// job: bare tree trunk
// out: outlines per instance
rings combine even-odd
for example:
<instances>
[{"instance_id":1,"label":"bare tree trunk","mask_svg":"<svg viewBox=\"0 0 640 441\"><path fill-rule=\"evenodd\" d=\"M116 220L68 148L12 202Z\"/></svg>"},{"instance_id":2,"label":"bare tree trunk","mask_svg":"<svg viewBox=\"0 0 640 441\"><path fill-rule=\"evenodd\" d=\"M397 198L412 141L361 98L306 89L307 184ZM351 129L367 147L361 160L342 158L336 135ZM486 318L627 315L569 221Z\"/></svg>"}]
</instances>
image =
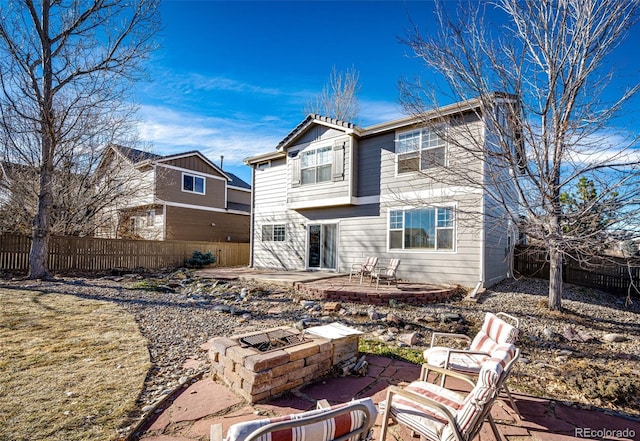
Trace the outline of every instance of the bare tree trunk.
<instances>
[{"instance_id":1,"label":"bare tree trunk","mask_svg":"<svg viewBox=\"0 0 640 441\"><path fill-rule=\"evenodd\" d=\"M560 310L563 290L563 256L557 244L555 244L550 247L549 257L550 261L549 290L548 301L548 307L552 310Z\"/></svg>"},{"instance_id":2,"label":"bare tree trunk","mask_svg":"<svg viewBox=\"0 0 640 441\"><path fill-rule=\"evenodd\" d=\"M52 52L51 42L49 38L49 26L50 4L45 0L42 4L42 20L39 32L39 39L41 47L42 63L42 93L40 105L41 129L40 133L41 147L40 187L38 201L38 208L33 221L33 227L32 242L29 259L30 264L29 279L49 277L48 266L48 249L50 233L49 228L49 219L53 202L52 196L53 160L55 142L54 127L52 83L53 79Z\"/></svg>"}]
</instances>

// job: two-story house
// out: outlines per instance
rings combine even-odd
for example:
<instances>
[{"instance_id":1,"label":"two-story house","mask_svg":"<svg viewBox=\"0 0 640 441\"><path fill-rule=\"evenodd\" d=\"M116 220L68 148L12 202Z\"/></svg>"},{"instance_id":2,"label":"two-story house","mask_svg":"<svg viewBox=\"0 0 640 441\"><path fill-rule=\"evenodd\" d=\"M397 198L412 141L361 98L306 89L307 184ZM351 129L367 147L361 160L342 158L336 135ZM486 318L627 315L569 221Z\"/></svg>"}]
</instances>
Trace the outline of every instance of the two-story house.
<instances>
[{"instance_id":1,"label":"two-story house","mask_svg":"<svg viewBox=\"0 0 640 441\"><path fill-rule=\"evenodd\" d=\"M419 118L410 117L362 128L347 122L310 114L278 144L274 151L248 158L244 162L253 169L253 186L251 266L258 268L275 268L291 270L322 270L348 272L352 264L362 262L366 256L378 256L382 264L390 258L402 259L397 275L404 280L434 283L456 283L465 286L489 286L506 277L509 272L508 254L516 231L501 208L488 197L488 188L467 187L460 180L447 182L446 175L454 167L463 167L471 173L484 174L484 162L463 153L459 143L447 141L423 122L431 118L446 122L455 120L455 124L449 124L449 140L453 140L459 130L461 143L470 134L478 139L491 139L491 125L484 120L480 100L471 100L445 107ZM446 179L434 179L423 172L427 169L437 170Z\"/></svg>"},{"instance_id":2,"label":"two-story house","mask_svg":"<svg viewBox=\"0 0 640 441\"><path fill-rule=\"evenodd\" d=\"M136 238L154 240L180 240L250 242L250 232L251 186L233 174L224 171L198 151L194 151L164 156L112 144L104 153L99 170L110 169L105 175L124 196L120 198L105 211L104 221L98 226L97 236L117 238Z\"/></svg>"}]
</instances>

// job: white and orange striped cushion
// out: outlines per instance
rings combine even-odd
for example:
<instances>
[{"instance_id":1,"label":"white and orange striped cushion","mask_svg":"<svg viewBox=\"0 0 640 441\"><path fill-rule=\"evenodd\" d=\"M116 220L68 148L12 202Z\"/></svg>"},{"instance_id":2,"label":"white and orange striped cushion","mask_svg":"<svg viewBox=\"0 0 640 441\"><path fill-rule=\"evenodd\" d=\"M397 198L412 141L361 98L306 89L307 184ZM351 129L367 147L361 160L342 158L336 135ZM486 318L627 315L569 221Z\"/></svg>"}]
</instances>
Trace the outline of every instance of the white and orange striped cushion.
<instances>
[{"instance_id":1,"label":"white and orange striped cushion","mask_svg":"<svg viewBox=\"0 0 640 441\"><path fill-rule=\"evenodd\" d=\"M259 437L254 441L330 441L362 426L364 422L364 412L360 410L353 411L314 423L292 428L272 431ZM319 409L301 413L266 419L237 423L229 428L225 441L243 441L255 430L272 423L300 419L306 417L321 414L329 409ZM373 425L377 411L373 402L369 397L347 403L332 406L331 409L343 407L353 403L362 403L370 409L371 417L370 425Z\"/></svg>"},{"instance_id":2,"label":"white and orange striped cushion","mask_svg":"<svg viewBox=\"0 0 640 441\"><path fill-rule=\"evenodd\" d=\"M413 382L404 388L428 397L446 406L455 418L456 425L463 436L476 427L485 405L493 400L498 393L497 389L506 364L515 356L515 347L511 345L501 345L495 351L492 357L483 362L480 369L477 382L472 390L466 397L437 385L420 381ZM442 413L435 409L419 404L399 395L394 395L391 403L390 415L398 422L403 424L430 439L450 441L455 439L454 431Z\"/></svg>"},{"instance_id":3,"label":"white and orange striped cushion","mask_svg":"<svg viewBox=\"0 0 640 441\"><path fill-rule=\"evenodd\" d=\"M473 351L485 352L491 354L502 344L515 344L518 334L518 329L501 319L497 316L489 312L485 317L482 328L474 338L469 346L468 350ZM480 369L480 365L490 356L474 354L466 354L458 352L450 353L450 348L436 346L425 350L423 355L427 363L433 366L444 367L448 359L447 368L469 374L477 374Z\"/></svg>"}]
</instances>

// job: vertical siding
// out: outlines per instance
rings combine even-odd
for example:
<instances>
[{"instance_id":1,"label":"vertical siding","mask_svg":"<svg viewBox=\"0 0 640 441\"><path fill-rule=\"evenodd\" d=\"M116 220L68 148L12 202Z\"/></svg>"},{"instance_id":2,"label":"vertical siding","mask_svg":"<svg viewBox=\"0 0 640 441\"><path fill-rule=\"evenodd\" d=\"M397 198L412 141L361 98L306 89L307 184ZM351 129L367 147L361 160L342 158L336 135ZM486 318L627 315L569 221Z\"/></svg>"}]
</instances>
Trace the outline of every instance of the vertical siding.
<instances>
[{"instance_id":1,"label":"vertical siding","mask_svg":"<svg viewBox=\"0 0 640 441\"><path fill-rule=\"evenodd\" d=\"M183 171L161 167L158 167L157 186L157 196L160 200L168 202L175 202L197 206L226 209L225 198L225 180L209 177L205 177L205 195L201 194L186 192L182 191L182 177ZM184 170L185 173L190 173L190 170ZM191 173L197 176L198 172Z\"/></svg>"}]
</instances>

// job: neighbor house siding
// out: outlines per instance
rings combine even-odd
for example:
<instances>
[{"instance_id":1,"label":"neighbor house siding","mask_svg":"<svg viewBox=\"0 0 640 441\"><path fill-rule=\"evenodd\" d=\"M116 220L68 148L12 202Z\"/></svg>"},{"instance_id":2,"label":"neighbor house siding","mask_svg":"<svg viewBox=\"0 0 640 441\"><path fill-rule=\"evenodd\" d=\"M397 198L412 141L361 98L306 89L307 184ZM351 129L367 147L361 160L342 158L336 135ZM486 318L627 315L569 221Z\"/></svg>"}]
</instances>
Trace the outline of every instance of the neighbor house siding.
<instances>
[{"instance_id":1,"label":"neighbor house siding","mask_svg":"<svg viewBox=\"0 0 640 441\"><path fill-rule=\"evenodd\" d=\"M213 208L226 209L226 192L225 190L226 180L220 178L202 174L188 170L171 169L164 167L159 167L157 182L157 197L163 201ZM205 178L205 194L199 194L182 191L182 185L183 173L198 176Z\"/></svg>"},{"instance_id":2,"label":"neighbor house siding","mask_svg":"<svg viewBox=\"0 0 640 441\"><path fill-rule=\"evenodd\" d=\"M166 240L220 241L241 242L245 243L249 241L250 216L246 215L201 210L170 206L166 206Z\"/></svg>"}]
</instances>

